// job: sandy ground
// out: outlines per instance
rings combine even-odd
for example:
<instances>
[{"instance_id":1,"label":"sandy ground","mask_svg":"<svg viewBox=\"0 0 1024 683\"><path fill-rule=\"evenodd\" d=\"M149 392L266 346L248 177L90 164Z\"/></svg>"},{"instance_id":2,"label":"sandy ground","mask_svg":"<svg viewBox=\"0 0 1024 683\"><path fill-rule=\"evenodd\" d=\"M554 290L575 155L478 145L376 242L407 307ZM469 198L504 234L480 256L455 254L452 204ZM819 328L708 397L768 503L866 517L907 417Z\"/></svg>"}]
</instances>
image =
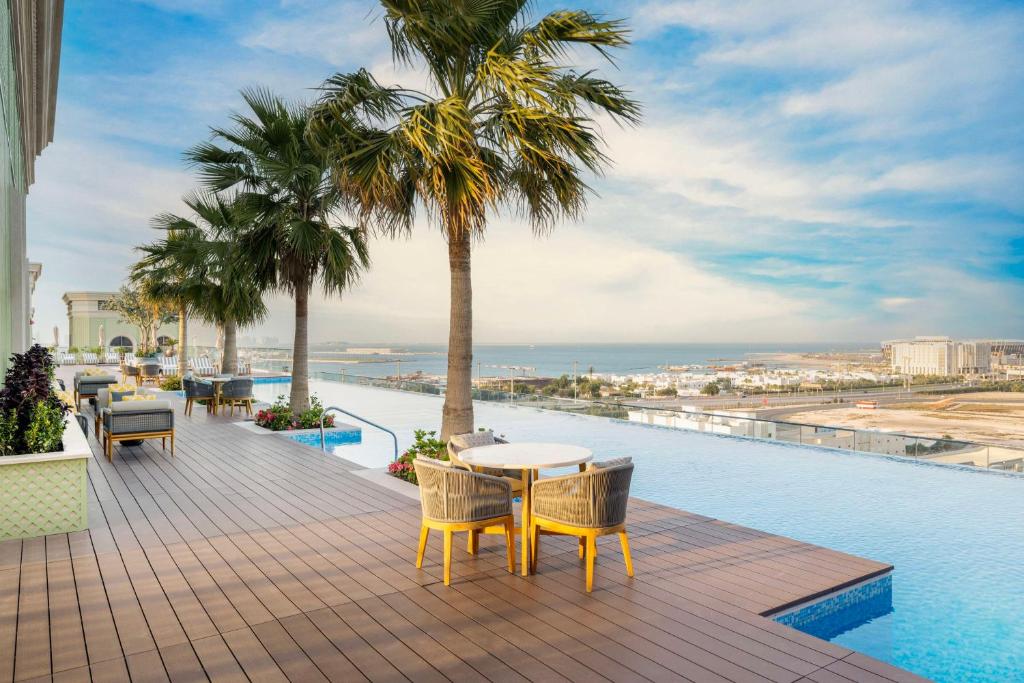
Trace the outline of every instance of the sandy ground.
<instances>
[{"instance_id":1,"label":"sandy ground","mask_svg":"<svg viewBox=\"0 0 1024 683\"><path fill-rule=\"evenodd\" d=\"M1019 394L994 393L972 394L946 398L932 403L922 402L872 410L849 408L822 410L808 410L786 416L788 421L863 429L875 429L931 437L943 437L1024 447L1024 398Z\"/></svg>"}]
</instances>

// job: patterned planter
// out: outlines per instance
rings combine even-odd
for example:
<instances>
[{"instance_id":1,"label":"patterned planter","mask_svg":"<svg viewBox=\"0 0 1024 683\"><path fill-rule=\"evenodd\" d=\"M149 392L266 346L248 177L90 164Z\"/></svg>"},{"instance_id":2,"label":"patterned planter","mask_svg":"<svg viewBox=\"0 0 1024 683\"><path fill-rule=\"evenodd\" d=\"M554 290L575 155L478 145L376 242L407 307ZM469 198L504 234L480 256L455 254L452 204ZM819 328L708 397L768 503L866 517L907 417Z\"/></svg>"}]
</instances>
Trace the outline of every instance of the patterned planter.
<instances>
[{"instance_id":1,"label":"patterned planter","mask_svg":"<svg viewBox=\"0 0 1024 683\"><path fill-rule=\"evenodd\" d=\"M0 540L35 537L51 534L78 531L87 528L87 464L93 453L75 418L71 415L65 425L63 451L29 455L0 457Z\"/></svg>"}]
</instances>

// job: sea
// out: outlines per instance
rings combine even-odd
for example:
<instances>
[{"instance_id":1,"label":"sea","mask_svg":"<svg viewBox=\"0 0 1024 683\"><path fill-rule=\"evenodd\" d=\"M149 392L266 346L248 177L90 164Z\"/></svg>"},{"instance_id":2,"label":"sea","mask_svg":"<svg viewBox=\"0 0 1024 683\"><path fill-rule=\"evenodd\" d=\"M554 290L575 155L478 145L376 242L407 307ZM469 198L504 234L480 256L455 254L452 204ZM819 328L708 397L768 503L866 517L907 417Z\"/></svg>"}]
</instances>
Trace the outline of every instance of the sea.
<instances>
[{"instance_id":1,"label":"sea","mask_svg":"<svg viewBox=\"0 0 1024 683\"><path fill-rule=\"evenodd\" d=\"M590 373L627 375L662 372L669 367L690 366L694 368L729 365L741 362L763 362L769 367L787 364L771 357L780 354L823 353L843 353L878 350L877 342L838 342L834 343L724 343L622 344L567 343L559 344L480 344L473 348L473 377L537 376L544 377L572 376L574 370L581 375ZM445 375L447 371L446 345L434 344L387 345L359 344L358 348L385 348L391 352L369 355L311 349L310 374L330 373L376 377L410 376L420 373L429 376ZM287 361L263 361L256 366L272 370L288 370Z\"/></svg>"}]
</instances>

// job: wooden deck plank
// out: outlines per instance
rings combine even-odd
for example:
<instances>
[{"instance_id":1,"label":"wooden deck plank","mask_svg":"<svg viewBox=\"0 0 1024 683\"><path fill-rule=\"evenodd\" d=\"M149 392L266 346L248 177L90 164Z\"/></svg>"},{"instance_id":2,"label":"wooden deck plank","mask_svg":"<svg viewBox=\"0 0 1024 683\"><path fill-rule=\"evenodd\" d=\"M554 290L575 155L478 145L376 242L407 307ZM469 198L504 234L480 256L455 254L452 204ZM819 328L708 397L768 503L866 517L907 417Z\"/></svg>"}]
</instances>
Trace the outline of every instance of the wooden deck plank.
<instances>
[{"instance_id":1,"label":"wooden deck plank","mask_svg":"<svg viewBox=\"0 0 1024 683\"><path fill-rule=\"evenodd\" d=\"M136 681L433 680L484 681L633 680L749 683L790 681L904 683L921 679L892 666L769 621L759 615L887 569L884 564L641 500L631 500L628 520L637 577L626 578L615 538L601 541L594 593L586 594L574 539L543 538L538 575L526 579L506 573L502 539L486 538L476 556L455 545L452 587L441 585L441 538L431 538L423 569L413 567L420 516L418 503L351 473L359 467L284 438L256 435L234 425L230 417L179 416L176 458L153 442L117 448L113 462L98 458L88 464L90 529L72 534L0 543L0 680L132 680Z\"/></svg>"}]
</instances>

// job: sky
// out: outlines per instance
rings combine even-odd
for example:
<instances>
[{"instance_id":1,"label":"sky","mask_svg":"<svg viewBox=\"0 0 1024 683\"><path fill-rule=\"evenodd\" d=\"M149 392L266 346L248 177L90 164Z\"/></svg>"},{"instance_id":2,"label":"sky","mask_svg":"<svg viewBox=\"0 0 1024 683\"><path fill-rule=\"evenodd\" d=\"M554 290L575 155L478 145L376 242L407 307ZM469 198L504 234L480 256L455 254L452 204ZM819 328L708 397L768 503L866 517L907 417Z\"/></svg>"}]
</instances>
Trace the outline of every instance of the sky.
<instances>
[{"instance_id":1,"label":"sky","mask_svg":"<svg viewBox=\"0 0 1024 683\"><path fill-rule=\"evenodd\" d=\"M644 103L644 122L634 129L599 121L612 163L603 177L588 179L594 190L585 217L539 238L510 216L495 215L473 255L475 333L477 342L778 342L867 341L920 334L1024 338L1024 29L1024 4L864 0L854 3L731 1L727 0L567 2L535 4L535 16L559 7L580 8L628 21L634 42L611 65L584 52L569 57L579 69L595 68ZM29 258L44 263L35 296L37 335L47 341L55 324L66 338L65 290L116 290L137 256L132 247L157 238L148 221L159 212L181 210L180 197L197 185L181 154L241 106L239 89L261 85L291 99L311 100L319 83L332 74L367 66L382 82L420 85L423 73L394 67L378 5L362 1L90 0L66 3L55 139L40 158L28 201ZM311 301L311 341L442 342L447 338L448 286L446 247L437 229L423 223L406 239L373 238L371 271L345 296ZM269 320L247 334L291 339L293 310L288 299L272 297Z\"/></svg>"}]
</instances>

